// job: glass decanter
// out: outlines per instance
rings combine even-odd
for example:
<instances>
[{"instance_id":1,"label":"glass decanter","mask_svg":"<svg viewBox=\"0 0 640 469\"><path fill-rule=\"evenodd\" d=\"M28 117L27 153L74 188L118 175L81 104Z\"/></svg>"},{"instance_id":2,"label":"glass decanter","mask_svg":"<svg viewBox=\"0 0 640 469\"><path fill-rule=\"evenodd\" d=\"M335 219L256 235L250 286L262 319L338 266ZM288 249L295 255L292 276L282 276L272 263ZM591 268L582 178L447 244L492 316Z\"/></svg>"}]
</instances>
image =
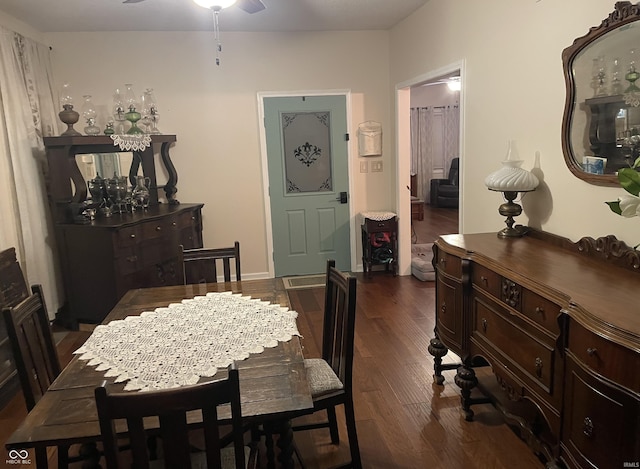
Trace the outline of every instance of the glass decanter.
<instances>
[{"instance_id":1,"label":"glass decanter","mask_svg":"<svg viewBox=\"0 0 640 469\"><path fill-rule=\"evenodd\" d=\"M100 134L100 128L96 124L97 112L93 104L91 95L84 95L83 98L84 100L82 108L82 115L85 120L87 125L83 128L86 135L96 135Z\"/></svg>"},{"instance_id":2,"label":"glass decanter","mask_svg":"<svg viewBox=\"0 0 640 469\"><path fill-rule=\"evenodd\" d=\"M136 186L133 188L131 197L134 205L137 208L147 209L149 205L150 193L149 186L150 182L150 178L138 175L136 178Z\"/></svg>"}]
</instances>

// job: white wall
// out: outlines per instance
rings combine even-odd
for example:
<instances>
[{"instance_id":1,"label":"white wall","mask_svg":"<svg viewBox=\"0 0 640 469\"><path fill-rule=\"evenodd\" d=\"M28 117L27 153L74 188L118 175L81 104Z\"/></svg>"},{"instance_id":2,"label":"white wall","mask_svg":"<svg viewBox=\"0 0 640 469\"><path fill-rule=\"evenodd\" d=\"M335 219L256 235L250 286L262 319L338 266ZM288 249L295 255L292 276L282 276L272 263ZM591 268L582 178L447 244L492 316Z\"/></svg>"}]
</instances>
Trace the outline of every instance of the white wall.
<instances>
[{"instance_id":1,"label":"white wall","mask_svg":"<svg viewBox=\"0 0 640 469\"><path fill-rule=\"evenodd\" d=\"M527 195L524 200L525 213L517 219L517 223L530 224L575 240L587 235L595 237L612 234L632 245L640 244L640 220L617 217L603 202L615 199L623 193L622 189L590 185L573 176L565 165L560 136L565 94L561 56L562 50L596 26L614 9L613 0L561 0L490 0L479 2L460 0L430 0L426 5L390 32L390 83L394 86L458 61L465 63L463 103L464 133L462 162L463 200L462 226L465 232L496 231L504 227L503 218L496 212L501 200L498 194L488 191L482 183L486 175L499 168L506 151L508 139L513 139L520 158L525 160L524 167L531 170L538 153L543 184L536 192Z\"/></svg>"},{"instance_id":2,"label":"white wall","mask_svg":"<svg viewBox=\"0 0 640 469\"><path fill-rule=\"evenodd\" d=\"M204 245L210 247L226 245L237 239L241 242L244 278L267 276L268 257L266 237L257 102L257 92L350 89L352 93L351 158L354 193L350 195L355 212L392 208L394 182L392 140L385 135L383 142L383 173L360 173L356 134L357 124L369 120L381 122L385 133L391 127L392 119L388 75L388 32L374 32L281 33L222 33L223 52L220 66L215 66L215 49L212 33L173 32L165 33L54 33L46 35L46 40L53 46L52 59L55 76L59 83L72 82L79 100L83 94L91 94L96 105L111 106L113 89L131 82L139 95L147 87L153 88L160 112L159 129L165 133L175 133L178 141L170 153L179 174L177 199L183 202L204 202ZM351 255L361 260L360 241L357 252ZM359 240L360 232L351 234Z\"/></svg>"}]
</instances>

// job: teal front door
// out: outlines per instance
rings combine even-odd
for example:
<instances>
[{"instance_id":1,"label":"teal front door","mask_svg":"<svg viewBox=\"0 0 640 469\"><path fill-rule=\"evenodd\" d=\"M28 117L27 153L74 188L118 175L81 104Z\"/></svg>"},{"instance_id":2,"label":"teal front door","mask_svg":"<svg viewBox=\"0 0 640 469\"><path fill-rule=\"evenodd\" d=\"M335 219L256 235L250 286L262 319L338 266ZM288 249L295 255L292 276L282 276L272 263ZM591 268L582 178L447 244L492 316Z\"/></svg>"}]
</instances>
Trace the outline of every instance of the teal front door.
<instances>
[{"instance_id":1,"label":"teal front door","mask_svg":"<svg viewBox=\"0 0 640 469\"><path fill-rule=\"evenodd\" d=\"M275 277L320 273L325 272L327 259L335 259L337 268L350 271L350 218L348 187L346 96L342 95L322 96L264 97L265 129L269 179L269 191L272 227Z\"/></svg>"}]
</instances>

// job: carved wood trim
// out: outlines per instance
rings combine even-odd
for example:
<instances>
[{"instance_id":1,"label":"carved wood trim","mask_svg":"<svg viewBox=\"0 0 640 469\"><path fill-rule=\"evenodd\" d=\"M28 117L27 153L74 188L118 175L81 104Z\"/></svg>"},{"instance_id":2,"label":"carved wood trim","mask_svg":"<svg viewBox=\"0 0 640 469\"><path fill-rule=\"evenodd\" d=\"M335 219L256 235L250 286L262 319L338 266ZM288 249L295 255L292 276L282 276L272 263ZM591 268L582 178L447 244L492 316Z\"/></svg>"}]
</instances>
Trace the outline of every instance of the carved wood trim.
<instances>
[{"instance_id":1,"label":"carved wood trim","mask_svg":"<svg viewBox=\"0 0 640 469\"><path fill-rule=\"evenodd\" d=\"M596 259L606 261L618 266L627 268L633 271L640 272L640 251L628 246L624 241L619 240L612 234L607 236L595 239L591 237L582 237L576 244L577 250L582 253Z\"/></svg>"},{"instance_id":2,"label":"carved wood trim","mask_svg":"<svg viewBox=\"0 0 640 469\"><path fill-rule=\"evenodd\" d=\"M615 5L614 10L607 18L603 20L600 27L605 28L615 28L620 24L624 24L630 21L633 21L640 18L640 6L637 4L632 4L628 1L618 1Z\"/></svg>"}]
</instances>

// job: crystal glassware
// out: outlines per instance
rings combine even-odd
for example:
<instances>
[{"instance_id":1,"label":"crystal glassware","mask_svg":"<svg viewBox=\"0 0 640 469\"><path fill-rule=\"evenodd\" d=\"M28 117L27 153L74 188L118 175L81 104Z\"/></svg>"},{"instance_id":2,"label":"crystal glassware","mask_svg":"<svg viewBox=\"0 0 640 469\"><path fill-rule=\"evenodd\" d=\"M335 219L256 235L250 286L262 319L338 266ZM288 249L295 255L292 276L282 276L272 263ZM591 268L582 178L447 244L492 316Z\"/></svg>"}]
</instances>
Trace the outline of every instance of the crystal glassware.
<instances>
[{"instance_id":1,"label":"crystal glassware","mask_svg":"<svg viewBox=\"0 0 640 469\"><path fill-rule=\"evenodd\" d=\"M83 97L84 101L82 107L82 115L87 125L83 128L86 135L98 135L100 132L100 128L96 124L97 112L93 104L91 95L84 95Z\"/></svg>"}]
</instances>

